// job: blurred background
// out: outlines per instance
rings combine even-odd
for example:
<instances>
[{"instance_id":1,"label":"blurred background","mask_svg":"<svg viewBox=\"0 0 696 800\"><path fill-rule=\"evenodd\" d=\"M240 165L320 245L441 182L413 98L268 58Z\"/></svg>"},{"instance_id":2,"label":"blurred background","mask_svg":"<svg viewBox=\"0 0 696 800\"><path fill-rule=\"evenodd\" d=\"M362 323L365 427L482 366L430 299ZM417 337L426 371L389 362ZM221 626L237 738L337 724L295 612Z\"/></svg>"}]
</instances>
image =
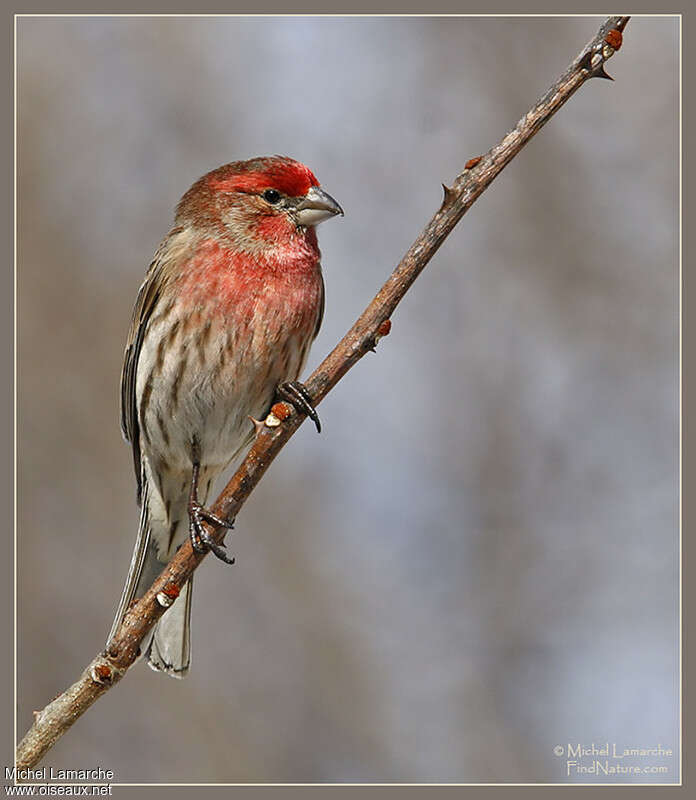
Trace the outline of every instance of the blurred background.
<instances>
[{"instance_id":1,"label":"blurred background","mask_svg":"<svg viewBox=\"0 0 696 800\"><path fill-rule=\"evenodd\" d=\"M320 405L323 434L304 424L245 506L228 541L236 567L207 559L195 576L192 671L186 681L171 680L138 663L53 749L43 763L59 768L113 768L116 782L602 781L566 769L567 744L672 748L675 756L624 762L668 768L660 774L604 780L678 780L679 664L678 653L678 173L678 19L633 18L623 48L607 67L616 80L586 84L492 185L447 241L393 317L393 330ZM319 229L327 291L326 317L307 366L313 369L357 317L441 201L441 187L506 133L594 35L602 18L102 18L21 18L18 22L18 451L18 728L21 736L37 710L75 679L105 641L126 573L138 522L131 456L119 433L119 371L135 293L181 195L200 175L228 161L279 152L306 162L347 213Z\"/></svg>"}]
</instances>

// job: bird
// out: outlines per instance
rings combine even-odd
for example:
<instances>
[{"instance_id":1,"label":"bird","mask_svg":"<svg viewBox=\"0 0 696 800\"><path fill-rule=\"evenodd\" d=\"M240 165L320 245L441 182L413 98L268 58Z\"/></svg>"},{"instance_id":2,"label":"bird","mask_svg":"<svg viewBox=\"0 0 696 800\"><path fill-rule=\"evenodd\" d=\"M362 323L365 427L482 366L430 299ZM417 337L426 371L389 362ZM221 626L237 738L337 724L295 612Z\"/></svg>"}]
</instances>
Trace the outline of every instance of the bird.
<instances>
[{"instance_id":1,"label":"bird","mask_svg":"<svg viewBox=\"0 0 696 800\"><path fill-rule=\"evenodd\" d=\"M264 418L275 398L287 400L321 427L307 391L298 379L324 316L324 284L315 226L344 212L339 204L326 192L308 167L290 157L277 155L232 162L207 173L193 184L177 205L173 225L157 249L136 298L126 344L121 375L121 427L125 440L131 444L140 513L138 532L128 574L107 643L107 649L133 601L142 596L188 536L196 552L210 552L230 564L224 545L215 542L202 523L231 528L231 521L217 517L205 505L212 484L254 438L253 419ZM190 629L192 577L141 643L139 653L153 669L177 678L188 674L191 655Z\"/></svg>"}]
</instances>

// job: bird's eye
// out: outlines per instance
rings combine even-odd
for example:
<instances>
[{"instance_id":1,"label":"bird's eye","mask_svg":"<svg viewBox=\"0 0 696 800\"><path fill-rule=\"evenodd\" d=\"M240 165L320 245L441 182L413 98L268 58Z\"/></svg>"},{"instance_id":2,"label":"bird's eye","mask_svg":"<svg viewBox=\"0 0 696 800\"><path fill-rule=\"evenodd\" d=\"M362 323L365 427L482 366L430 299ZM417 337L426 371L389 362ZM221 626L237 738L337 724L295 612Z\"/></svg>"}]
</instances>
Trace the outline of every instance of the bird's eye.
<instances>
[{"instance_id":1,"label":"bird's eye","mask_svg":"<svg viewBox=\"0 0 696 800\"><path fill-rule=\"evenodd\" d=\"M264 191L263 196L266 201L272 204L278 203L281 198L281 194L276 190L272 189L268 189Z\"/></svg>"}]
</instances>

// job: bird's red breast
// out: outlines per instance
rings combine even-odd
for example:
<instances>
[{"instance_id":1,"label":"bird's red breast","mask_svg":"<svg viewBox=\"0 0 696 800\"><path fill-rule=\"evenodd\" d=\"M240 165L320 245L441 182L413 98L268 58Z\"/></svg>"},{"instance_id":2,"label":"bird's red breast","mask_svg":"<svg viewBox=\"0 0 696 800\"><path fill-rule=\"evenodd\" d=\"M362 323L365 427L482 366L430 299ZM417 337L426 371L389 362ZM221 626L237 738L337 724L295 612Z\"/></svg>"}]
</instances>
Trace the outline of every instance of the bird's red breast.
<instances>
[{"instance_id":1,"label":"bird's red breast","mask_svg":"<svg viewBox=\"0 0 696 800\"><path fill-rule=\"evenodd\" d=\"M183 265L179 285L179 299L182 309L205 309L206 314L213 317L223 317L240 325L259 315L267 314L270 325L275 321L293 327L308 327L311 332L321 301L322 280L319 263L320 255L314 231L310 230L288 242L286 247L278 246L252 254L233 250L213 238L204 240L190 259Z\"/></svg>"}]
</instances>

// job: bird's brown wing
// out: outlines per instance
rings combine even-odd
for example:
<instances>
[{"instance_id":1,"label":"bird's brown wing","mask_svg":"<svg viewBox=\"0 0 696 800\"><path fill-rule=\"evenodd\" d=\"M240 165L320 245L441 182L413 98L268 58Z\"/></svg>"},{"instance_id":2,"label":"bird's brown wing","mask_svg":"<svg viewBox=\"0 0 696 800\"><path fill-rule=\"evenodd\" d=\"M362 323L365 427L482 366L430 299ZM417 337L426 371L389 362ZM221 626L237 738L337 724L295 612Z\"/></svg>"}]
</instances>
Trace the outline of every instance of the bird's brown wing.
<instances>
[{"instance_id":1,"label":"bird's brown wing","mask_svg":"<svg viewBox=\"0 0 696 800\"><path fill-rule=\"evenodd\" d=\"M314 332L313 334L312 341L316 338L319 332L322 323L325 310L325 285L322 274L321 279L321 291L319 312Z\"/></svg>"},{"instance_id":2,"label":"bird's brown wing","mask_svg":"<svg viewBox=\"0 0 696 800\"><path fill-rule=\"evenodd\" d=\"M125 350L121 378L121 429L126 440L131 443L137 486L137 497L140 504L142 492L141 461L139 427L137 407L136 380L139 355L149 321L161 295L164 286L171 272L166 266L174 259L178 259L185 255L190 238L183 227L178 227L171 230L159 247L138 292L133 312Z\"/></svg>"}]
</instances>

